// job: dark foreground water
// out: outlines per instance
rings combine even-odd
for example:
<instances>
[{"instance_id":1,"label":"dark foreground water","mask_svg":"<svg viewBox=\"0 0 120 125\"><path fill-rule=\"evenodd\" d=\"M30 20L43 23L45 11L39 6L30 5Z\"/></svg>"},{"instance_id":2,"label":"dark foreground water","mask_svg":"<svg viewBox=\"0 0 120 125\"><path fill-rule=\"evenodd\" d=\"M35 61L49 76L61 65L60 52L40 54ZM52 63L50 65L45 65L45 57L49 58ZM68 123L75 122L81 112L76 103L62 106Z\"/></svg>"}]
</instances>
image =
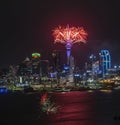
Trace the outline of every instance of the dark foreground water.
<instances>
[{"instance_id":1,"label":"dark foreground water","mask_svg":"<svg viewBox=\"0 0 120 125\"><path fill-rule=\"evenodd\" d=\"M86 91L70 92L56 93L52 93L50 94L54 100L55 103L60 106L60 110L59 111L56 115L52 115L48 117L47 116L43 118L38 115L40 114L39 109L40 93L22 94L12 94L0 95L0 125L119 125L120 123L120 91L115 91L113 92L109 90L110 91Z\"/></svg>"}]
</instances>

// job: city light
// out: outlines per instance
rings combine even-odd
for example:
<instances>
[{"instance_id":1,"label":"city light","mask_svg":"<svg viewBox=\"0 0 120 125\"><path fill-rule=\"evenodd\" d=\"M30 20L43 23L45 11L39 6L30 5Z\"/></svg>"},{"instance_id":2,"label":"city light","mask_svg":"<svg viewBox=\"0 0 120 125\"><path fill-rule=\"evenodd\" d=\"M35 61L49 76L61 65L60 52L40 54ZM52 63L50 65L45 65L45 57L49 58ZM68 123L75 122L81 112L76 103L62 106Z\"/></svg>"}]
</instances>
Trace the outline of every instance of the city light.
<instances>
[{"instance_id":1,"label":"city light","mask_svg":"<svg viewBox=\"0 0 120 125\"><path fill-rule=\"evenodd\" d=\"M115 64L114 68L116 69L117 67Z\"/></svg>"},{"instance_id":2,"label":"city light","mask_svg":"<svg viewBox=\"0 0 120 125\"><path fill-rule=\"evenodd\" d=\"M34 58L38 58L42 55L39 53L32 53L32 57Z\"/></svg>"}]
</instances>

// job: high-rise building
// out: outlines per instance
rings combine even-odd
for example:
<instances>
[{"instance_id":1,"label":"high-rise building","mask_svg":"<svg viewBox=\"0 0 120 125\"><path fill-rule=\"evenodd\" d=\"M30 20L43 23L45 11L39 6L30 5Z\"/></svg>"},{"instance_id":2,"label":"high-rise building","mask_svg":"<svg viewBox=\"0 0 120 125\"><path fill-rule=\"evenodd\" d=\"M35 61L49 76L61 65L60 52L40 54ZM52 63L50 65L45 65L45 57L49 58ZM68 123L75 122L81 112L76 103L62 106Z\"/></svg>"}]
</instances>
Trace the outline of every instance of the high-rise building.
<instances>
[{"instance_id":1,"label":"high-rise building","mask_svg":"<svg viewBox=\"0 0 120 125\"><path fill-rule=\"evenodd\" d=\"M100 66L102 71L103 77L104 77L107 71L107 70L111 68L111 58L110 54L108 50L101 50L100 55L99 53L100 57Z\"/></svg>"},{"instance_id":2,"label":"high-rise building","mask_svg":"<svg viewBox=\"0 0 120 125\"><path fill-rule=\"evenodd\" d=\"M47 76L48 74L49 64L49 60L40 60L40 70L41 76Z\"/></svg>"},{"instance_id":3,"label":"high-rise building","mask_svg":"<svg viewBox=\"0 0 120 125\"><path fill-rule=\"evenodd\" d=\"M60 68L61 62L60 51L56 50L53 50L52 54L52 58L53 62L54 70L58 70Z\"/></svg>"},{"instance_id":4,"label":"high-rise building","mask_svg":"<svg viewBox=\"0 0 120 125\"><path fill-rule=\"evenodd\" d=\"M40 54L35 52L36 53L32 53L32 74L40 74L40 57L41 55Z\"/></svg>"},{"instance_id":5,"label":"high-rise building","mask_svg":"<svg viewBox=\"0 0 120 125\"><path fill-rule=\"evenodd\" d=\"M73 74L74 68L75 66L74 61L74 57L72 56L70 56L70 64L69 68L70 70L70 74Z\"/></svg>"},{"instance_id":6,"label":"high-rise building","mask_svg":"<svg viewBox=\"0 0 120 125\"><path fill-rule=\"evenodd\" d=\"M98 75L96 74L99 74L99 61L96 61L92 63L92 74L93 78Z\"/></svg>"}]
</instances>

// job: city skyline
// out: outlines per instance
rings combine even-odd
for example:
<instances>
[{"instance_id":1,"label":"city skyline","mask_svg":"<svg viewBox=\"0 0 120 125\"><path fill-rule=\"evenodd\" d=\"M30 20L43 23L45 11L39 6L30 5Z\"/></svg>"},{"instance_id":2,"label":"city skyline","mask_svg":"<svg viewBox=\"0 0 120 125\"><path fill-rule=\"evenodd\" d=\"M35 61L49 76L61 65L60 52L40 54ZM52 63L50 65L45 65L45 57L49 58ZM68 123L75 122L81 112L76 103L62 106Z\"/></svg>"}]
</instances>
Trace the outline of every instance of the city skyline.
<instances>
[{"instance_id":1,"label":"city skyline","mask_svg":"<svg viewBox=\"0 0 120 125\"><path fill-rule=\"evenodd\" d=\"M36 51L41 53L41 58L45 58L45 59L49 58L50 54L51 54L52 50L57 49L62 51L62 54L65 54L65 49L63 45L59 44L53 44L54 39L52 35L52 30L59 25L65 26L68 24L76 27L83 26L87 30L88 34L88 40L86 45L77 45L73 46L72 51L73 56L83 64L87 59L89 54L93 53L97 54L101 49L109 49L113 63L120 63L119 55L120 49L119 44L120 38L119 33L120 21L119 14L120 10L117 2L109 1L103 1L105 2L99 1L95 2L95 1L88 2L70 1L62 2L64 1L52 2L47 1L43 2L21 1L17 1L13 0L13 2L7 3L3 3L0 14L1 19L0 27L1 25L0 31L1 35L0 39L1 43L0 49L1 51L0 55L1 59L0 63L0 67L5 67L11 64L17 64L23 60L24 60L26 56L30 57L32 53ZM62 55L65 56L67 55Z\"/></svg>"}]
</instances>

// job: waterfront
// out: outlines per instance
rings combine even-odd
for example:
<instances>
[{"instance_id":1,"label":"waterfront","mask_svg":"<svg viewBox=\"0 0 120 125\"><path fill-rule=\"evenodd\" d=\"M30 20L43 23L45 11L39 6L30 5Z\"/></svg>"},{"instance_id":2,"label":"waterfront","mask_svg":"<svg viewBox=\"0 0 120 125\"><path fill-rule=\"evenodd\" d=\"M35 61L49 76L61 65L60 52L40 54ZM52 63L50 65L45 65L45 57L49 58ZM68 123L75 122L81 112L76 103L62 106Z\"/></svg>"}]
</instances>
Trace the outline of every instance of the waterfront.
<instances>
[{"instance_id":1,"label":"waterfront","mask_svg":"<svg viewBox=\"0 0 120 125\"><path fill-rule=\"evenodd\" d=\"M28 94L19 93L0 95L0 125L6 125L10 124L15 125L44 125L115 125L120 124L120 118L119 120L120 114L120 98L119 100L120 95L120 91L102 90L104 91L82 91L66 92L62 92L50 93L51 97L53 98L55 103L60 106L60 108L59 112L55 115L47 117L45 117L42 120L39 116L39 105L40 97L41 93L26 93Z\"/></svg>"}]
</instances>

